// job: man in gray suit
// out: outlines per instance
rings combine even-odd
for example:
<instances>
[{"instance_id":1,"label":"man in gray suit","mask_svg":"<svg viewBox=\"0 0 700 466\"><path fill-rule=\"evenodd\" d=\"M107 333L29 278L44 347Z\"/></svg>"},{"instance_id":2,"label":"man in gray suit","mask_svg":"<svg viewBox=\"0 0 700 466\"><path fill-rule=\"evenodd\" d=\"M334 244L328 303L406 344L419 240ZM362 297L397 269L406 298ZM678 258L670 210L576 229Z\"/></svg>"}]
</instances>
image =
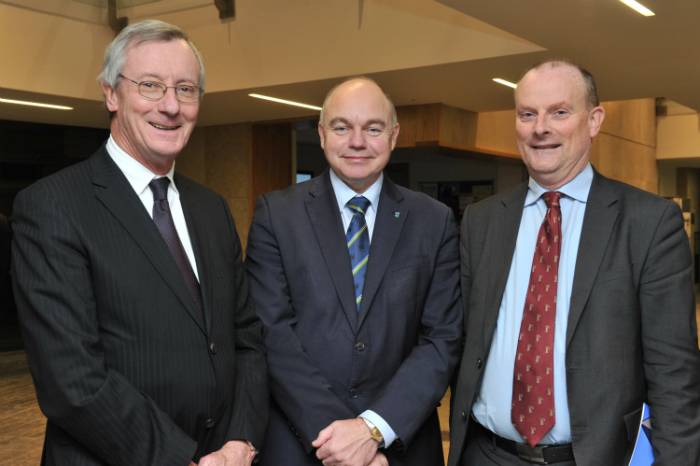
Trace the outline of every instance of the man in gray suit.
<instances>
[{"instance_id":1,"label":"man in gray suit","mask_svg":"<svg viewBox=\"0 0 700 466\"><path fill-rule=\"evenodd\" d=\"M698 346L690 251L680 210L675 203L599 175L589 162L593 137L599 133L605 112L598 102L594 80L588 72L568 62L553 61L538 65L524 75L515 92L517 145L531 177L528 182L474 205L464 213L461 240L461 274L465 321L465 346L453 399L449 466L556 464L563 466L620 466L629 462L644 401L650 405L654 452L659 465L700 465L700 353Z\"/></svg>"},{"instance_id":2,"label":"man in gray suit","mask_svg":"<svg viewBox=\"0 0 700 466\"><path fill-rule=\"evenodd\" d=\"M261 322L255 315L242 262L242 248L226 201L214 192L174 171L175 159L186 144L196 122L205 79L200 54L182 29L159 21L144 21L125 28L108 48L100 80L111 117L111 135L106 144L88 160L35 183L17 196L14 208L13 272L16 298L29 363L41 409L48 419L42 461L46 465L108 465L179 466L250 465L262 441L268 406L267 374Z\"/></svg>"},{"instance_id":3,"label":"man in gray suit","mask_svg":"<svg viewBox=\"0 0 700 466\"><path fill-rule=\"evenodd\" d=\"M377 84L366 78L353 78L341 84L328 93L319 125L320 138L330 169L311 180L258 198L248 241L246 264L258 315L263 319L270 369L272 401L269 424L260 459L262 465L347 465L444 466L440 428L436 408L446 389L458 357L461 332L457 246L457 233L450 209L426 196L397 186L382 174L400 131L392 104Z\"/></svg>"}]
</instances>

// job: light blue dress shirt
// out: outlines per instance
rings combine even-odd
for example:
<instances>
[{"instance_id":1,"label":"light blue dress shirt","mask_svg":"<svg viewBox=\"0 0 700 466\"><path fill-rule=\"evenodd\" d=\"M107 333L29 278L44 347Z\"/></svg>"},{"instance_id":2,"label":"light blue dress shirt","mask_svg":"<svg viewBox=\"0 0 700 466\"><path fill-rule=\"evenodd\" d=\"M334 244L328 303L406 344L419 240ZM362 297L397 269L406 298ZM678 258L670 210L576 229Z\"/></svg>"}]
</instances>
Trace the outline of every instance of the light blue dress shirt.
<instances>
[{"instance_id":1,"label":"light blue dress shirt","mask_svg":"<svg viewBox=\"0 0 700 466\"><path fill-rule=\"evenodd\" d=\"M330 173L331 181L343 222L344 230L346 232L354 214L354 212L345 204L353 198L359 196L363 196L369 200L371 204L364 216L367 223L370 240L370 245L373 233L381 190L383 183L383 172L380 176L365 192L360 195L343 182L331 168ZM382 417L373 411L367 410L358 416L366 419L376 426L384 438L384 448L392 444L397 437L394 431Z\"/></svg>"},{"instance_id":2,"label":"light blue dress shirt","mask_svg":"<svg viewBox=\"0 0 700 466\"><path fill-rule=\"evenodd\" d=\"M511 422L511 412L514 365L522 317L534 254L534 246L547 209L541 195L547 191L530 178L515 250L486 366L481 390L472 410L477 421L501 437L515 441L525 443ZM589 165L571 181L556 191L563 193L560 201L562 216L562 246L558 276L554 350L554 395L556 424L539 443L543 444L558 444L571 442L570 418L567 399L565 354L567 326L571 294L577 256L587 199L593 178L593 168Z\"/></svg>"}]
</instances>

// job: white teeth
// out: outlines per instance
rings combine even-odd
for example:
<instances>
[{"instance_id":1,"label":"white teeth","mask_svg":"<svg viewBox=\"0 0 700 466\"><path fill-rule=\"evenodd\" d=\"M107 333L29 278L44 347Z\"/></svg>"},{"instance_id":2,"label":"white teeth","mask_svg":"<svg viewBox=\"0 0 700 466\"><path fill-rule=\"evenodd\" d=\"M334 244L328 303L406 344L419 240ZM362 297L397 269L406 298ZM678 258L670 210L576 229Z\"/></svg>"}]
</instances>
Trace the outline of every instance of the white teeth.
<instances>
[{"instance_id":1,"label":"white teeth","mask_svg":"<svg viewBox=\"0 0 700 466\"><path fill-rule=\"evenodd\" d=\"M171 127L163 126L152 123L150 123L152 126L158 129L163 130L174 130L178 128L177 126L173 127Z\"/></svg>"}]
</instances>

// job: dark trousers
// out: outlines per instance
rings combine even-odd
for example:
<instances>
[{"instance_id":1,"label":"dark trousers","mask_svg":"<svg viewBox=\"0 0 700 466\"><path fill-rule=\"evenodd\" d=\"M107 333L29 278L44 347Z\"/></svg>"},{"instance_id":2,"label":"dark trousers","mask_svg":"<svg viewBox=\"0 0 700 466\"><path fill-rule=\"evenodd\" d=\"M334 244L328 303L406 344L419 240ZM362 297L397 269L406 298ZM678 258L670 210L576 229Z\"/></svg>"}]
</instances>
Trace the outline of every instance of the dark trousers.
<instances>
[{"instance_id":1,"label":"dark trousers","mask_svg":"<svg viewBox=\"0 0 700 466\"><path fill-rule=\"evenodd\" d=\"M476 429L470 426L469 433L467 437L466 446L462 458L461 466L532 466L534 463L522 460L516 456L503 450L496 446L482 435L476 433ZM575 461L563 461L552 464L555 466L575 466ZM475 421L471 420L470 423Z\"/></svg>"}]
</instances>

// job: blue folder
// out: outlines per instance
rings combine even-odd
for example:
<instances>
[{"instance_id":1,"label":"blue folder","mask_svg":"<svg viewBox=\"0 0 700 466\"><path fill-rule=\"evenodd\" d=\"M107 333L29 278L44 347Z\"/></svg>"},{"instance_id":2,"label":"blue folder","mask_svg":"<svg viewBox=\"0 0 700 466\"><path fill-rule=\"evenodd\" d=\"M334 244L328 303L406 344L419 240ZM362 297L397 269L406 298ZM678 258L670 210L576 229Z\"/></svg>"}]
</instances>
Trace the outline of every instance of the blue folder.
<instances>
[{"instance_id":1,"label":"blue folder","mask_svg":"<svg viewBox=\"0 0 700 466\"><path fill-rule=\"evenodd\" d=\"M654 461L654 457L651 442L652 438L649 407L645 402L643 405L643 412L640 423L634 450L630 461L629 466L651 466Z\"/></svg>"}]
</instances>

